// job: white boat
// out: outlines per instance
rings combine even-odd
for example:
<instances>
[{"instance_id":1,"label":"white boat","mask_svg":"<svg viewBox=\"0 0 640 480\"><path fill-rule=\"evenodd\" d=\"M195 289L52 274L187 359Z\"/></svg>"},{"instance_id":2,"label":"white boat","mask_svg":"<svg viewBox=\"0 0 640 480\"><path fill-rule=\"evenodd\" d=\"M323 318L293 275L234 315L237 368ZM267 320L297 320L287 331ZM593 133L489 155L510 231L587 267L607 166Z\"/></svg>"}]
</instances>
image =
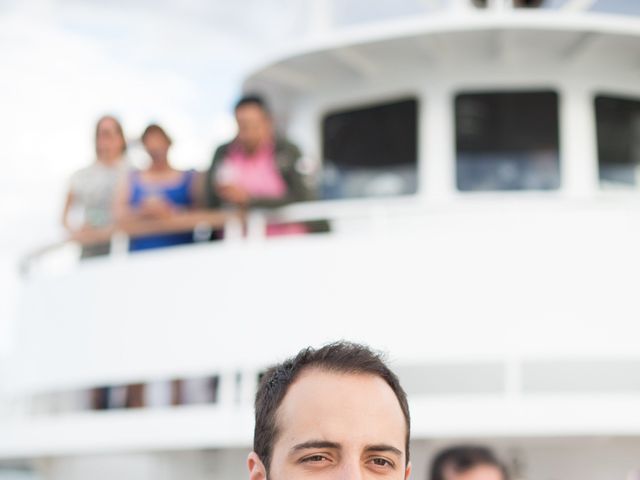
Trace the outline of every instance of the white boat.
<instances>
[{"instance_id":1,"label":"white boat","mask_svg":"<svg viewBox=\"0 0 640 480\"><path fill-rule=\"evenodd\" d=\"M130 255L119 253L60 269L53 252L34 259L24 284L15 353L2 373L0 408L0 465L33 468L44 479L243 478L252 439L252 401L260 371L304 347L345 337L385 351L411 397L413 478L426 478L428 462L440 446L461 441L493 445L520 479L620 480L640 465L640 306L635 278L640 270L640 205L635 168L640 158L640 5L626 1L626 14L613 12L615 2L580 0L532 3L532 8L517 8L526 1L417 1L416 14L343 26L339 19L346 2L315 1L313 29L287 52L265 62L246 80L245 91L265 93L288 135L308 152L310 170L322 171L323 200L252 214L248 237ZM217 387L210 403L96 411L87 408L87 391L97 387L216 377ZM267 240L263 229L269 217L289 221L329 219L331 233Z\"/></svg>"}]
</instances>

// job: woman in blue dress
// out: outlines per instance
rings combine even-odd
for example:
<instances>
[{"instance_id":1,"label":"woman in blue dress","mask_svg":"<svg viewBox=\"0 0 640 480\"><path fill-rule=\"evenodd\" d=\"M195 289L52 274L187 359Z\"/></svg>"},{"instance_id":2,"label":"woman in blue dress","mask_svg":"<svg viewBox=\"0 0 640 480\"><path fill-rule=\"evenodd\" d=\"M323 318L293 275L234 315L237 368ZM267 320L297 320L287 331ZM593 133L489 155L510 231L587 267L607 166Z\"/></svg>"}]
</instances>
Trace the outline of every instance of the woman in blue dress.
<instances>
[{"instance_id":1,"label":"woman in blue dress","mask_svg":"<svg viewBox=\"0 0 640 480\"><path fill-rule=\"evenodd\" d=\"M169 136L159 125L151 124L145 130L142 136L142 142L152 161L147 169L132 172L119 190L115 204L116 216L120 222L131 222L147 220L167 220L179 212L191 209L194 203L195 170L183 171L175 169L169 163L168 152L172 142ZM193 243L193 232L179 232L148 235L131 238L129 245L130 252Z\"/></svg>"}]
</instances>

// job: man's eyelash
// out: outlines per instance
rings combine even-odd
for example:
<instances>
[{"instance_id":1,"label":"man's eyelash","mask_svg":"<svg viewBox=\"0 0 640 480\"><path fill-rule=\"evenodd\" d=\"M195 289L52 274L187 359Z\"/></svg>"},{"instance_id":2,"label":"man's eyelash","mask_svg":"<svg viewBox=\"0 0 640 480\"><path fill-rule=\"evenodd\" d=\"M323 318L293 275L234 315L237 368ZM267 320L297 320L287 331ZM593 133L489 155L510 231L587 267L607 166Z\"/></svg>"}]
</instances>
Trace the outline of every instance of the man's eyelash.
<instances>
[{"instance_id":1,"label":"man's eyelash","mask_svg":"<svg viewBox=\"0 0 640 480\"><path fill-rule=\"evenodd\" d=\"M301 459L301 462L308 462L325 460L327 458L323 455L315 454L317 455L312 455Z\"/></svg>"},{"instance_id":2,"label":"man's eyelash","mask_svg":"<svg viewBox=\"0 0 640 480\"><path fill-rule=\"evenodd\" d=\"M392 462L384 458L378 457L372 459L373 463L380 466L386 466L393 467L394 465ZM382 464L378 462L383 462Z\"/></svg>"}]
</instances>

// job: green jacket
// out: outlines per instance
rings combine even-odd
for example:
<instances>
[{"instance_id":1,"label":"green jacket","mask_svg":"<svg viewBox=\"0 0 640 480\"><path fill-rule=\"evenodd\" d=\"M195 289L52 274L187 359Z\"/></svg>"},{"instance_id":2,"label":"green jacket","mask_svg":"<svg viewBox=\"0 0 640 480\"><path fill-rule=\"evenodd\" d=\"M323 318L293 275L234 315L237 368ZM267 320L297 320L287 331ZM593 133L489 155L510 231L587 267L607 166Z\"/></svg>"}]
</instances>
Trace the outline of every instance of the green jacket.
<instances>
[{"instance_id":1,"label":"green jacket","mask_svg":"<svg viewBox=\"0 0 640 480\"><path fill-rule=\"evenodd\" d=\"M293 144L284 139L278 138L275 144L275 158L278 169L287 187L287 194L281 198L252 198L248 207L261 208L276 208L290 203L311 200L313 199L313 194L303 175L298 170L297 165L301 156L300 150ZM231 143L226 143L216 149L211 165L205 176L205 196L207 204L210 208L219 208L223 202L217 194L214 187L214 181L216 172L226 157Z\"/></svg>"}]
</instances>

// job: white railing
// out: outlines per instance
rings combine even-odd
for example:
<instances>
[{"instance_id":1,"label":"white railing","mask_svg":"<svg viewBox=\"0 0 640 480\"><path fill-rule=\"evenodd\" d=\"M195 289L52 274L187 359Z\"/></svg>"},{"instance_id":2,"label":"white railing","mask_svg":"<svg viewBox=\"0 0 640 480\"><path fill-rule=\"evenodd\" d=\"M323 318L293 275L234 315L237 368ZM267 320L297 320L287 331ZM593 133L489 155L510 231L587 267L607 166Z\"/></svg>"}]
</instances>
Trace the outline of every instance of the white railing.
<instances>
[{"instance_id":1,"label":"white railing","mask_svg":"<svg viewBox=\"0 0 640 480\"><path fill-rule=\"evenodd\" d=\"M71 232L67 238L43 246L25 255L20 262L20 270L23 275L29 274L40 261L70 244L76 244L82 246L89 246L110 243L110 256L122 256L128 252L129 238L148 235L174 233L188 231L198 232L204 230L209 231L219 228L224 228L228 233L227 240L234 240L241 235L243 220L245 216L244 212L228 211L199 210L176 214L169 219L151 220L138 220L134 222L123 223L103 228L90 229Z\"/></svg>"},{"instance_id":2,"label":"white railing","mask_svg":"<svg viewBox=\"0 0 640 480\"><path fill-rule=\"evenodd\" d=\"M172 219L159 221L143 221L100 229L78 232L56 242L44 245L24 256L20 263L20 272L26 276L37 269L43 261L70 245L88 246L103 243L110 243L109 257L119 258L128 255L129 238L138 236L189 231L194 231L195 237L207 238L211 230L220 229L224 230L223 243L254 242L266 239L267 225L273 223L287 223L325 221L329 223L354 220L363 220L375 226L386 220L390 215L405 214L409 212L413 215L424 213L420 196L405 196L392 198L344 200L305 202L274 209L255 209L248 212L234 211L202 211L184 214Z\"/></svg>"},{"instance_id":3,"label":"white railing","mask_svg":"<svg viewBox=\"0 0 640 480\"><path fill-rule=\"evenodd\" d=\"M152 234L160 234L194 230L196 238L209 239L208 235L212 230L221 229L225 233L217 245L242 244L253 244L267 240L267 225L325 221L331 234L358 231L368 234L388 233L394 230L393 220L418 220L427 219L445 211L451 213L473 210L484 211L488 209L498 214L515 210L572 211L595 211L615 205L622 207L628 212L637 212L640 208L640 197L634 192L601 192L592 198L582 199L565 198L561 192L529 191L508 192L475 192L457 196L453 202L430 202L420 194L396 197L330 200L297 203L274 209L254 209L248 212L230 211L203 211L186 214L182 218L165 221L139 223L80 233L50 244L45 245L25 255L20 262L21 273L26 276L39 270L39 266L70 245L89 245L97 243L111 243L110 257L115 259L128 257L129 237Z\"/></svg>"}]
</instances>

